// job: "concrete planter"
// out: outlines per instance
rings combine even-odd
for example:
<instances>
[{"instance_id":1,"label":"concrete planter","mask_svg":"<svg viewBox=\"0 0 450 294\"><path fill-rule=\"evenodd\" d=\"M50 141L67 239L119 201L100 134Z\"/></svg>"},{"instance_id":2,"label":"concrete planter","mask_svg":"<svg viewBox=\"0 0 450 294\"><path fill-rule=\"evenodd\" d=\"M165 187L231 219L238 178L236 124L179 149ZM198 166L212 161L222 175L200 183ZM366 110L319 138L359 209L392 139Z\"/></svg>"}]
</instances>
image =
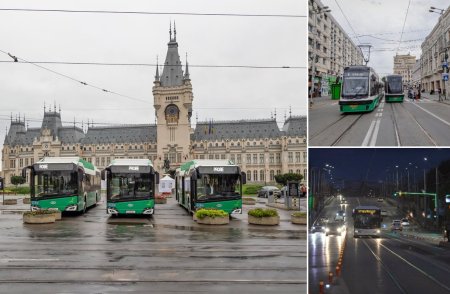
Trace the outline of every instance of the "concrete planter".
<instances>
[{"instance_id":1,"label":"concrete planter","mask_svg":"<svg viewBox=\"0 0 450 294\"><path fill-rule=\"evenodd\" d=\"M294 216L291 215L291 222L294 224L306 225L307 223L306 217Z\"/></svg>"},{"instance_id":2,"label":"concrete planter","mask_svg":"<svg viewBox=\"0 0 450 294\"><path fill-rule=\"evenodd\" d=\"M23 216L23 222L29 224L41 224L54 223L55 221L55 215L53 214L39 214L35 215L25 214Z\"/></svg>"},{"instance_id":3,"label":"concrete planter","mask_svg":"<svg viewBox=\"0 0 450 294\"><path fill-rule=\"evenodd\" d=\"M55 218L55 220L61 220L62 218L62 212L58 210L59 211L52 211L52 214Z\"/></svg>"},{"instance_id":4,"label":"concrete planter","mask_svg":"<svg viewBox=\"0 0 450 294\"><path fill-rule=\"evenodd\" d=\"M280 217L278 216L266 217L260 217L260 218L249 215L248 216L248 220L249 224L264 225L278 225L280 220Z\"/></svg>"},{"instance_id":5,"label":"concrete planter","mask_svg":"<svg viewBox=\"0 0 450 294\"><path fill-rule=\"evenodd\" d=\"M24 198L23 200L23 204L31 204L31 199L29 198Z\"/></svg>"},{"instance_id":6,"label":"concrete planter","mask_svg":"<svg viewBox=\"0 0 450 294\"><path fill-rule=\"evenodd\" d=\"M256 203L256 199L250 198L243 198L242 201L243 204L246 205L255 205Z\"/></svg>"},{"instance_id":7,"label":"concrete planter","mask_svg":"<svg viewBox=\"0 0 450 294\"><path fill-rule=\"evenodd\" d=\"M17 203L17 199L5 199L3 203L3 205L16 205Z\"/></svg>"},{"instance_id":8,"label":"concrete planter","mask_svg":"<svg viewBox=\"0 0 450 294\"><path fill-rule=\"evenodd\" d=\"M228 216L224 217L216 217L214 218L206 216L206 217L200 219L195 217L194 220L196 220L198 224L216 225L220 225L229 224L229 218Z\"/></svg>"},{"instance_id":9,"label":"concrete planter","mask_svg":"<svg viewBox=\"0 0 450 294\"><path fill-rule=\"evenodd\" d=\"M155 198L155 204L165 204L167 203L167 199L165 198Z\"/></svg>"}]
</instances>

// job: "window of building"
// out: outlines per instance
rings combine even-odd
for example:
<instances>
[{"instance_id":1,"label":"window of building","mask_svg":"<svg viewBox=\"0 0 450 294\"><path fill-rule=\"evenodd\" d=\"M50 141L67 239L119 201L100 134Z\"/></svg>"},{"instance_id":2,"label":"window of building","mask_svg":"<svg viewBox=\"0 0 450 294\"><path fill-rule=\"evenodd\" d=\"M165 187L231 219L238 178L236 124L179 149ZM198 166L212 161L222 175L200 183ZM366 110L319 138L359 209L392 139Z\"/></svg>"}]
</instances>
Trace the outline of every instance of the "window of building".
<instances>
[{"instance_id":1,"label":"window of building","mask_svg":"<svg viewBox=\"0 0 450 294\"><path fill-rule=\"evenodd\" d=\"M247 154L246 157L246 162L247 164L251 164L251 154Z\"/></svg>"},{"instance_id":2,"label":"window of building","mask_svg":"<svg viewBox=\"0 0 450 294\"><path fill-rule=\"evenodd\" d=\"M237 154L237 160L236 158L237 164L241 164L241 154Z\"/></svg>"},{"instance_id":3,"label":"window of building","mask_svg":"<svg viewBox=\"0 0 450 294\"><path fill-rule=\"evenodd\" d=\"M270 181L274 181L275 180L274 175L275 177L274 170L270 170Z\"/></svg>"},{"instance_id":4,"label":"window of building","mask_svg":"<svg viewBox=\"0 0 450 294\"><path fill-rule=\"evenodd\" d=\"M215 154L215 159L219 159L220 157L220 155L219 154Z\"/></svg>"},{"instance_id":5,"label":"window of building","mask_svg":"<svg viewBox=\"0 0 450 294\"><path fill-rule=\"evenodd\" d=\"M253 154L253 164L257 164L258 163L257 160L258 158L257 157L258 155L257 154Z\"/></svg>"},{"instance_id":6,"label":"window of building","mask_svg":"<svg viewBox=\"0 0 450 294\"><path fill-rule=\"evenodd\" d=\"M281 163L281 154L280 153L276 153L276 163L279 163L277 164Z\"/></svg>"},{"instance_id":7,"label":"window of building","mask_svg":"<svg viewBox=\"0 0 450 294\"><path fill-rule=\"evenodd\" d=\"M289 163L293 163L293 152L288 152L288 161Z\"/></svg>"},{"instance_id":8,"label":"window of building","mask_svg":"<svg viewBox=\"0 0 450 294\"><path fill-rule=\"evenodd\" d=\"M300 163L300 152L295 152L295 161L296 163Z\"/></svg>"},{"instance_id":9,"label":"window of building","mask_svg":"<svg viewBox=\"0 0 450 294\"><path fill-rule=\"evenodd\" d=\"M264 181L265 177L265 173L264 170L260 170L260 181Z\"/></svg>"},{"instance_id":10,"label":"window of building","mask_svg":"<svg viewBox=\"0 0 450 294\"><path fill-rule=\"evenodd\" d=\"M247 181L251 181L251 171L247 171L246 176L247 177Z\"/></svg>"},{"instance_id":11,"label":"window of building","mask_svg":"<svg viewBox=\"0 0 450 294\"><path fill-rule=\"evenodd\" d=\"M307 169L304 169L303 174L303 179L306 180L307 176Z\"/></svg>"},{"instance_id":12,"label":"window of building","mask_svg":"<svg viewBox=\"0 0 450 294\"><path fill-rule=\"evenodd\" d=\"M211 153L209 156L209 159L214 159L214 157Z\"/></svg>"},{"instance_id":13,"label":"window of building","mask_svg":"<svg viewBox=\"0 0 450 294\"><path fill-rule=\"evenodd\" d=\"M269 163L272 164L274 163L274 155L272 152L269 156Z\"/></svg>"},{"instance_id":14,"label":"window of building","mask_svg":"<svg viewBox=\"0 0 450 294\"><path fill-rule=\"evenodd\" d=\"M237 162L235 160L235 154L230 154L230 159L233 163Z\"/></svg>"},{"instance_id":15,"label":"window of building","mask_svg":"<svg viewBox=\"0 0 450 294\"><path fill-rule=\"evenodd\" d=\"M258 171L256 170L254 170L253 175L253 179L254 181L258 181Z\"/></svg>"},{"instance_id":16,"label":"window of building","mask_svg":"<svg viewBox=\"0 0 450 294\"><path fill-rule=\"evenodd\" d=\"M225 159L225 154L221 154L221 159Z\"/></svg>"}]
</instances>

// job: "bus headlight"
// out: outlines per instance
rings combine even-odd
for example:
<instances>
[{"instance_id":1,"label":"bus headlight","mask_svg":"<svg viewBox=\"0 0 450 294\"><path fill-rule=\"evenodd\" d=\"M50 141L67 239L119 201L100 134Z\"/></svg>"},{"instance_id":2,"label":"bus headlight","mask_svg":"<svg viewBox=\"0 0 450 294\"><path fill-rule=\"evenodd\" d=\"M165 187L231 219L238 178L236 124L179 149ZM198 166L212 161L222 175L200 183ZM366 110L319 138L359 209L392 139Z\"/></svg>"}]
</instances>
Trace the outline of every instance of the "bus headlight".
<instances>
[{"instance_id":1,"label":"bus headlight","mask_svg":"<svg viewBox=\"0 0 450 294\"><path fill-rule=\"evenodd\" d=\"M242 209L234 209L231 214L242 214Z\"/></svg>"},{"instance_id":2,"label":"bus headlight","mask_svg":"<svg viewBox=\"0 0 450 294\"><path fill-rule=\"evenodd\" d=\"M41 209L37 206L31 206L31 211L37 211Z\"/></svg>"},{"instance_id":3,"label":"bus headlight","mask_svg":"<svg viewBox=\"0 0 450 294\"><path fill-rule=\"evenodd\" d=\"M360 232L358 230L354 230L355 234L356 233Z\"/></svg>"},{"instance_id":4,"label":"bus headlight","mask_svg":"<svg viewBox=\"0 0 450 294\"><path fill-rule=\"evenodd\" d=\"M337 228L337 232L339 233L343 230L341 228Z\"/></svg>"},{"instance_id":5,"label":"bus headlight","mask_svg":"<svg viewBox=\"0 0 450 294\"><path fill-rule=\"evenodd\" d=\"M150 208L151 209L145 209L143 212L143 214L148 215L152 215L154 212L154 210Z\"/></svg>"},{"instance_id":6,"label":"bus headlight","mask_svg":"<svg viewBox=\"0 0 450 294\"><path fill-rule=\"evenodd\" d=\"M76 211L77 209L77 205L73 204L75 205L70 205L66 207L65 211Z\"/></svg>"},{"instance_id":7,"label":"bus headlight","mask_svg":"<svg viewBox=\"0 0 450 294\"><path fill-rule=\"evenodd\" d=\"M330 231L328 227L327 229L326 227L325 232L329 232Z\"/></svg>"},{"instance_id":8,"label":"bus headlight","mask_svg":"<svg viewBox=\"0 0 450 294\"><path fill-rule=\"evenodd\" d=\"M107 210L108 214L118 214L118 210L114 208L108 208Z\"/></svg>"}]
</instances>

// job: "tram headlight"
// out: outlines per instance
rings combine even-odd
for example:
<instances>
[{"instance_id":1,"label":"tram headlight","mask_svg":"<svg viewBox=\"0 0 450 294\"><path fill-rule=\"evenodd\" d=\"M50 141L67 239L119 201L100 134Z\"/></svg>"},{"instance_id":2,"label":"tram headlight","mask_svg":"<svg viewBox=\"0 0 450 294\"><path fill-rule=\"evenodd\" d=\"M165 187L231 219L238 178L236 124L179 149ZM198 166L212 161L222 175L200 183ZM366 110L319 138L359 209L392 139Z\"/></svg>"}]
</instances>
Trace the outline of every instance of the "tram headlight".
<instances>
[{"instance_id":1,"label":"tram headlight","mask_svg":"<svg viewBox=\"0 0 450 294\"><path fill-rule=\"evenodd\" d=\"M378 228L376 231L377 234L380 234L381 232Z\"/></svg>"},{"instance_id":2,"label":"tram headlight","mask_svg":"<svg viewBox=\"0 0 450 294\"><path fill-rule=\"evenodd\" d=\"M242 209L234 209L232 212L232 214L242 214Z\"/></svg>"},{"instance_id":3,"label":"tram headlight","mask_svg":"<svg viewBox=\"0 0 450 294\"><path fill-rule=\"evenodd\" d=\"M114 208L110 208L110 206L107 210L108 214L118 214L118 210Z\"/></svg>"},{"instance_id":4,"label":"tram headlight","mask_svg":"<svg viewBox=\"0 0 450 294\"><path fill-rule=\"evenodd\" d=\"M77 210L77 206L75 203L74 205L70 205L66 207L65 211L75 211Z\"/></svg>"},{"instance_id":5,"label":"tram headlight","mask_svg":"<svg viewBox=\"0 0 450 294\"><path fill-rule=\"evenodd\" d=\"M41 209L37 206L31 206L31 211L37 211Z\"/></svg>"},{"instance_id":6,"label":"tram headlight","mask_svg":"<svg viewBox=\"0 0 450 294\"><path fill-rule=\"evenodd\" d=\"M148 215L152 215L154 213L154 209L150 208L149 209L145 209L143 212L143 214Z\"/></svg>"},{"instance_id":7,"label":"tram headlight","mask_svg":"<svg viewBox=\"0 0 450 294\"><path fill-rule=\"evenodd\" d=\"M327 228L326 227L325 232L329 232L330 230L331 229Z\"/></svg>"},{"instance_id":8,"label":"tram headlight","mask_svg":"<svg viewBox=\"0 0 450 294\"><path fill-rule=\"evenodd\" d=\"M341 228L337 228L337 232L339 233L343 230Z\"/></svg>"}]
</instances>

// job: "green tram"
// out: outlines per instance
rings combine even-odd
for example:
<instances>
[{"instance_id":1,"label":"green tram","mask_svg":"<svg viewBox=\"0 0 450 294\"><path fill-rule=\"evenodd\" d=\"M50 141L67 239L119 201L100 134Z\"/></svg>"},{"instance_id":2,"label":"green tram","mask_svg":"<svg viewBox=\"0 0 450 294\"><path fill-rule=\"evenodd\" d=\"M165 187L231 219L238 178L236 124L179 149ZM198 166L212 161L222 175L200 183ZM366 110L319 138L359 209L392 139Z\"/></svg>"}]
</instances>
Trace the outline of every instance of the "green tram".
<instances>
[{"instance_id":1,"label":"green tram","mask_svg":"<svg viewBox=\"0 0 450 294\"><path fill-rule=\"evenodd\" d=\"M22 170L22 176L25 177L27 169L30 169L31 210L56 210L70 212L78 212L85 213L86 209L97 204L101 200L100 187L100 172L93 164L78 157L46 157L30 166L26 167Z\"/></svg>"},{"instance_id":2,"label":"green tram","mask_svg":"<svg viewBox=\"0 0 450 294\"><path fill-rule=\"evenodd\" d=\"M155 171L152 162L147 159L114 159L102 172L102 180L106 179L107 195L107 213L114 216L123 215L153 215L155 208L155 188L159 180L159 173Z\"/></svg>"},{"instance_id":3,"label":"green tram","mask_svg":"<svg viewBox=\"0 0 450 294\"><path fill-rule=\"evenodd\" d=\"M340 99L339 103L341 112L345 113L358 112L369 112L374 110L379 104L383 96L383 84L379 81L379 77L371 67L363 66L350 66L344 68L343 79Z\"/></svg>"},{"instance_id":4,"label":"green tram","mask_svg":"<svg viewBox=\"0 0 450 294\"><path fill-rule=\"evenodd\" d=\"M388 102L403 102L404 98L403 84L401 75L387 75L385 79L385 101Z\"/></svg>"},{"instance_id":5,"label":"green tram","mask_svg":"<svg viewBox=\"0 0 450 294\"><path fill-rule=\"evenodd\" d=\"M230 214L242 214L242 185L246 183L246 174L240 171L240 168L232 162L227 160L194 160L184 163L181 167L176 170L176 199L180 205L187 209L191 213L200 208L214 208L223 210Z\"/></svg>"}]
</instances>

